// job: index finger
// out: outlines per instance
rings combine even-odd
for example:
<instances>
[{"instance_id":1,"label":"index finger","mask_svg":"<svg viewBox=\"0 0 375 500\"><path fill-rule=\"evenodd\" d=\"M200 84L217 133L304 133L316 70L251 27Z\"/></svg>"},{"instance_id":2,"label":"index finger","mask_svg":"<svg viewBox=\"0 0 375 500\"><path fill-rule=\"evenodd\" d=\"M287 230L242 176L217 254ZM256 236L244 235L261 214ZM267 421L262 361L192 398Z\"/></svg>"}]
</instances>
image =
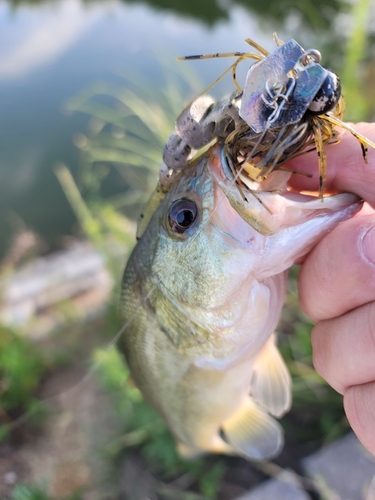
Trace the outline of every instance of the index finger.
<instances>
[{"instance_id":1,"label":"index finger","mask_svg":"<svg viewBox=\"0 0 375 500\"><path fill-rule=\"evenodd\" d=\"M375 207L375 149L368 146L367 165L364 161L360 144L350 131L343 129L338 129L340 143L325 146L327 170L325 192L352 192L362 198ZM311 174L312 179L298 174L292 176L289 183L292 188L298 190L319 191L319 177L317 151L313 151L307 154L300 156L286 163L284 167ZM358 132L375 143L375 123L358 123L351 126Z\"/></svg>"}]
</instances>

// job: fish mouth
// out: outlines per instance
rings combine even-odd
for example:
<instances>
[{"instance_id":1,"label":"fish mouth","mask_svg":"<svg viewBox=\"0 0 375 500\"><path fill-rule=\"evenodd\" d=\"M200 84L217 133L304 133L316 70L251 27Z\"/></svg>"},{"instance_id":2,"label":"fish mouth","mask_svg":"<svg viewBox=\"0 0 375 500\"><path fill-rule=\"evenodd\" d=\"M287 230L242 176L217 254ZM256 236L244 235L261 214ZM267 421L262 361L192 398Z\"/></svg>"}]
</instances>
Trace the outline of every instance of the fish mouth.
<instances>
[{"instance_id":1,"label":"fish mouth","mask_svg":"<svg viewBox=\"0 0 375 500\"><path fill-rule=\"evenodd\" d=\"M226 160L223 148L217 146L212 149L208 163L208 167L215 181L224 193L231 205L242 218L255 229L262 234L267 235L273 234L282 228L298 225L313 217L323 217L343 212L343 218L349 218L359 211L363 203L359 197L351 193L343 193L327 195L322 198L318 197L317 193L296 192L289 189L287 184L292 172L281 170L275 170L264 180L256 180L257 171L255 167L251 177L242 172L238 172L234 175L230 169Z\"/></svg>"}]
</instances>

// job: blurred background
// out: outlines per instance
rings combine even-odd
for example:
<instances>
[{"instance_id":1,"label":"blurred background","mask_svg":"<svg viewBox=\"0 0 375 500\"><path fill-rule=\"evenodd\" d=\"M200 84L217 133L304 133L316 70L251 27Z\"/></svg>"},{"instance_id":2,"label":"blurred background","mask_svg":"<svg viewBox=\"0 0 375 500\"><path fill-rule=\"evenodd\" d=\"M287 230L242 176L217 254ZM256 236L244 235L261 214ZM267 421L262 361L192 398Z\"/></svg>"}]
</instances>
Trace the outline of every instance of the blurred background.
<instances>
[{"instance_id":1,"label":"blurred background","mask_svg":"<svg viewBox=\"0 0 375 500\"><path fill-rule=\"evenodd\" d=\"M271 35L276 31L281 40L296 39L303 47L320 49L323 64L340 75L347 104L346 120L373 120L375 109L375 5L369 0L298 0L168 1L14 0L0 3L0 274L1 278L0 333L0 498L25 499L144 499L234 499L281 468L298 469L298 460L348 431L340 397L328 388L311 368L310 323L298 310L296 286L297 269L292 269L287 306L279 329L282 350L294 378L294 410L283 420L287 438L285 450L275 464L253 465L239 458L209 457L186 463L176 456L172 440L159 417L144 403L114 346L121 323L117 309L122 269L135 240L135 221L155 185L164 144L181 109L229 67L228 59L176 62L179 55L248 50L244 41L248 36L271 52L275 46ZM222 80L211 92L217 99L233 91L230 76ZM243 82L248 68L240 66L238 80Z\"/></svg>"}]
</instances>

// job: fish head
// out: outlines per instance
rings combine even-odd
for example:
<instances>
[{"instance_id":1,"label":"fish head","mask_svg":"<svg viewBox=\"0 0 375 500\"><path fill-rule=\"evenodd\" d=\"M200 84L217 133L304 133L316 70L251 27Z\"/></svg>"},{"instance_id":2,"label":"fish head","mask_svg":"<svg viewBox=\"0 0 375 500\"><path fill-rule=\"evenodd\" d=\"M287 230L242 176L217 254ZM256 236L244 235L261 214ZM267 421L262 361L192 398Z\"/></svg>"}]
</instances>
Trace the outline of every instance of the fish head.
<instances>
[{"instance_id":1,"label":"fish head","mask_svg":"<svg viewBox=\"0 0 375 500\"><path fill-rule=\"evenodd\" d=\"M158 234L153 256L154 262L153 268L161 281L177 284L175 280L181 278L181 290L178 298L188 302L201 303L202 297L197 288L207 288L204 293L210 296L209 290L217 292L218 284L228 282L235 274L234 269L243 266L243 271L259 279L282 272L303 256L328 232L340 222L351 217L361 209L362 201L355 195L347 192L322 198L290 191L286 185L291 173L283 171L275 171L263 182L251 182L239 189L234 179L227 177L220 148L216 146L210 152L181 172L159 204L150 223ZM191 279L197 287L188 298L188 289L186 285Z\"/></svg>"}]
</instances>

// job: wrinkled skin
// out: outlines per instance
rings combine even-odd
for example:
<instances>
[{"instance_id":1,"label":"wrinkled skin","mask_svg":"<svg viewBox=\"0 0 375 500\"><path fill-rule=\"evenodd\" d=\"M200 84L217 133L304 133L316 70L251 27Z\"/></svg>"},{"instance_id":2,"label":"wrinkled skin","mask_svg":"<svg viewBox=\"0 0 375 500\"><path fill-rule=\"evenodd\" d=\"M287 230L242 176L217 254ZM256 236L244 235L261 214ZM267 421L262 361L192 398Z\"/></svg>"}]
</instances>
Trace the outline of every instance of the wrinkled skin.
<instances>
[{"instance_id":1,"label":"wrinkled skin","mask_svg":"<svg viewBox=\"0 0 375 500\"><path fill-rule=\"evenodd\" d=\"M244 202L234 184L223 175L218 149L212 149L210 157L204 157L184 171L164 196L157 194L156 211L146 214L149 222L130 258L124 274L122 299L125 327L121 345L136 383L146 397L165 418L183 454L191 456L203 451L236 453L255 458L264 458L277 454L282 444L282 433L278 424L269 414L280 416L290 408L290 378L274 344L274 333L285 297L286 270L312 248L320 238L340 222L354 215L362 205L354 195L342 194L322 201L288 193L286 189L287 174L275 171L260 189L279 188L280 192L263 192L259 195L272 213L268 212L250 193ZM192 201L197 208L197 219L182 233L175 232L170 223L171 206L180 199Z\"/></svg>"}]
</instances>

